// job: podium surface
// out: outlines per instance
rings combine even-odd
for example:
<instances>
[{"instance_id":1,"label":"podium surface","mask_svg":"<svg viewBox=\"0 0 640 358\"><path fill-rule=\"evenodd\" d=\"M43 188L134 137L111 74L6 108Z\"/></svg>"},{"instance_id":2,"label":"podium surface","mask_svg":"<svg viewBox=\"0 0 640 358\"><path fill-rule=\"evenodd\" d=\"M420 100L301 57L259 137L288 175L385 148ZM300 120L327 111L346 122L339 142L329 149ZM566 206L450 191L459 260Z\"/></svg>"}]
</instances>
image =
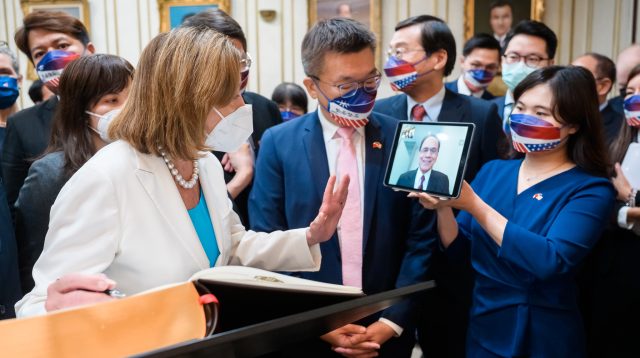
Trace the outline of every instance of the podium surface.
<instances>
[{"instance_id":1,"label":"podium surface","mask_svg":"<svg viewBox=\"0 0 640 358\"><path fill-rule=\"evenodd\" d=\"M254 357L277 351L294 343L317 337L349 323L354 322L387 308L392 305L412 296L421 294L436 285L432 280L426 282L366 296L297 314L292 315L216 334L202 339L194 340L137 355L136 357L174 357L178 356L199 357L227 357L231 358Z\"/></svg>"}]
</instances>

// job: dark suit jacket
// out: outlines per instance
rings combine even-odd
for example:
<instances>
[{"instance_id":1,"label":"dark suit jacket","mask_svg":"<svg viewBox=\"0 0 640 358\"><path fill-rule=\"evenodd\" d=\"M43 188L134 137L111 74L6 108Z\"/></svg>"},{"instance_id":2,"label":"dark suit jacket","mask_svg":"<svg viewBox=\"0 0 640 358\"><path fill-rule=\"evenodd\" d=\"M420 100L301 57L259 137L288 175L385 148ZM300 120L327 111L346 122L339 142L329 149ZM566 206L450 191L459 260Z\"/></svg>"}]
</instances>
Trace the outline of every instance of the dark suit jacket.
<instances>
[{"instance_id":1,"label":"dark suit jacket","mask_svg":"<svg viewBox=\"0 0 640 358\"><path fill-rule=\"evenodd\" d=\"M44 152L49 142L53 117L58 101L57 96L52 96L49 100L18 112L9 117L7 123L7 130L1 158L2 170L8 203L12 211L20 189L27 175L31 163Z\"/></svg>"},{"instance_id":2,"label":"dark suit jacket","mask_svg":"<svg viewBox=\"0 0 640 358\"><path fill-rule=\"evenodd\" d=\"M431 170L430 176L427 185L426 190L431 192L444 193L450 194L449 185L449 180L447 175L441 172L435 170ZM397 185L407 187L414 187L416 174L418 169L408 171L402 174L397 181Z\"/></svg>"},{"instance_id":3,"label":"dark suit jacket","mask_svg":"<svg viewBox=\"0 0 640 358\"><path fill-rule=\"evenodd\" d=\"M607 145L613 142L613 140L617 137L620 130L621 125L624 121L624 114L623 109L618 107L617 103L612 100L606 106L601 112L604 128L605 132L604 132Z\"/></svg>"},{"instance_id":4,"label":"dark suit jacket","mask_svg":"<svg viewBox=\"0 0 640 358\"><path fill-rule=\"evenodd\" d=\"M2 185L2 180L0 177L0 319L12 318L15 317L14 304L22 297L18 271L18 257L11 216L7 203L4 188Z\"/></svg>"},{"instance_id":5,"label":"dark suit jacket","mask_svg":"<svg viewBox=\"0 0 640 358\"><path fill-rule=\"evenodd\" d=\"M496 104L497 108L497 112L501 120L503 120L504 115L505 101L505 96L499 96L501 97L496 97L490 101L495 104Z\"/></svg>"},{"instance_id":6,"label":"dark suit jacket","mask_svg":"<svg viewBox=\"0 0 640 358\"><path fill-rule=\"evenodd\" d=\"M256 93L245 91L242 95L244 102L252 105L253 115L253 132L251 137L253 142L256 156L257 157L262 136L267 129L283 122L281 116L280 112L276 103ZM248 227L249 226L248 207L248 199L251 188L251 183L247 188L240 193L234 200L234 209L239 215L243 224ZM225 172L225 182L229 182L233 178L234 173ZM225 152L214 152L213 153L220 161Z\"/></svg>"},{"instance_id":7,"label":"dark suit jacket","mask_svg":"<svg viewBox=\"0 0 640 358\"><path fill-rule=\"evenodd\" d=\"M450 90L456 93L459 93L458 88L458 83L457 85L458 80L456 78L456 80L449 82L445 83L445 87ZM487 90L485 89L481 97L481 99L488 100L495 98L495 96Z\"/></svg>"},{"instance_id":8,"label":"dark suit jacket","mask_svg":"<svg viewBox=\"0 0 640 358\"><path fill-rule=\"evenodd\" d=\"M441 122L466 122L475 124L475 129L470 149L464 178L469 182L473 179L483 164L498 157L497 144L504 141L504 135L501 128L501 122L497 115L495 105L486 101L458 94L447 89L441 111L437 120ZM374 111L388 115L400 120L408 120L407 95L401 94L376 101Z\"/></svg>"},{"instance_id":9,"label":"dark suit jacket","mask_svg":"<svg viewBox=\"0 0 640 358\"><path fill-rule=\"evenodd\" d=\"M384 170L390 154L396 122L393 118L373 113L365 129L366 162L364 171L363 246L363 289L365 293L372 294L426 280L435 237L433 212L425 210L414 201L406 197L406 193L396 192L383 185ZM318 113L314 111L297 119L272 128L265 132L262 142L261 153L257 161L256 176L249 202L249 210L252 230L267 232L307 227L318 214L329 173L325 143ZM322 260L320 271L298 273L302 278L337 284L342 284L341 257L338 238L335 234L330 240L321 244ZM405 328L403 335L413 335L410 327L415 315L410 305L399 305L385 310L383 316ZM374 147L374 142L382 143L382 148Z\"/></svg>"}]
</instances>

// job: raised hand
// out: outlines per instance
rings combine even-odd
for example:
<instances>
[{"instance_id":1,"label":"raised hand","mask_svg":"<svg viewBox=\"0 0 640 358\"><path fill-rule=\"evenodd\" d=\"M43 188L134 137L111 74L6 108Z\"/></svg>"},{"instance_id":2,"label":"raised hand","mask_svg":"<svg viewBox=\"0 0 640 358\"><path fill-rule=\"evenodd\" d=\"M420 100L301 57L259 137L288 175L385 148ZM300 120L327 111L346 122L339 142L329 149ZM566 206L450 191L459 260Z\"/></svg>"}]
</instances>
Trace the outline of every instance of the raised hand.
<instances>
[{"instance_id":1,"label":"raised hand","mask_svg":"<svg viewBox=\"0 0 640 358\"><path fill-rule=\"evenodd\" d=\"M345 204L348 192L349 176L344 176L340 181L337 190L334 191L336 176L331 176L328 181L325 190L322 203L318 214L309 227L307 234L307 241L310 246L329 240L335 232Z\"/></svg>"}]
</instances>

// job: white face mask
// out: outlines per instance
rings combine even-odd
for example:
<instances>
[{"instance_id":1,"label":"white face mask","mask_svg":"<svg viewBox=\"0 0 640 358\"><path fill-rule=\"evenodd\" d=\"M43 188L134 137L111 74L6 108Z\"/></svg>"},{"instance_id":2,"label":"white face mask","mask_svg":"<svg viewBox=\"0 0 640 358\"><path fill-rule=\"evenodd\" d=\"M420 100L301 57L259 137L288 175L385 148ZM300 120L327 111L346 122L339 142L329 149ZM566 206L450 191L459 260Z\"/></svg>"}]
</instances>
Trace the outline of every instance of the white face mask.
<instances>
[{"instance_id":1,"label":"white face mask","mask_svg":"<svg viewBox=\"0 0 640 358\"><path fill-rule=\"evenodd\" d=\"M246 104L225 117L214 107L214 110L222 119L206 137L205 145L213 150L223 152L236 152L242 144L246 142L253 132L253 118L252 105Z\"/></svg>"},{"instance_id":2,"label":"white face mask","mask_svg":"<svg viewBox=\"0 0 640 358\"><path fill-rule=\"evenodd\" d=\"M99 118L99 120L96 128L89 126L93 131L97 133L104 142L108 143L112 142L108 135L108 129L109 125L112 121L121 111L121 109L114 109L102 115L97 114L89 111L84 111L88 114Z\"/></svg>"}]
</instances>

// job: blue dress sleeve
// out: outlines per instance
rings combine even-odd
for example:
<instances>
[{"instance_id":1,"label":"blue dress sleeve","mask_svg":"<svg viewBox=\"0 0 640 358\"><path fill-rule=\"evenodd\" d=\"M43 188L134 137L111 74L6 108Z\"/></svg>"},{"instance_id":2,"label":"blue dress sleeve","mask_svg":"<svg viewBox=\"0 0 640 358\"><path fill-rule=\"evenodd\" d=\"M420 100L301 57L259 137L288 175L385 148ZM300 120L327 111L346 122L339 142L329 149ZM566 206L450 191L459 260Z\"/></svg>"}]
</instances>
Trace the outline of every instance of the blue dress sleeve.
<instances>
[{"instance_id":1,"label":"blue dress sleeve","mask_svg":"<svg viewBox=\"0 0 640 358\"><path fill-rule=\"evenodd\" d=\"M498 257L529 272L538 279L545 280L555 275L569 272L577 266L585 257L597 241L606 225L614 203L615 194L610 183L601 179L597 179L580 190L573 195L551 225L546 235L537 234L509 221L504 232L502 245L498 252Z\"/></svg>"}]
</instances>

